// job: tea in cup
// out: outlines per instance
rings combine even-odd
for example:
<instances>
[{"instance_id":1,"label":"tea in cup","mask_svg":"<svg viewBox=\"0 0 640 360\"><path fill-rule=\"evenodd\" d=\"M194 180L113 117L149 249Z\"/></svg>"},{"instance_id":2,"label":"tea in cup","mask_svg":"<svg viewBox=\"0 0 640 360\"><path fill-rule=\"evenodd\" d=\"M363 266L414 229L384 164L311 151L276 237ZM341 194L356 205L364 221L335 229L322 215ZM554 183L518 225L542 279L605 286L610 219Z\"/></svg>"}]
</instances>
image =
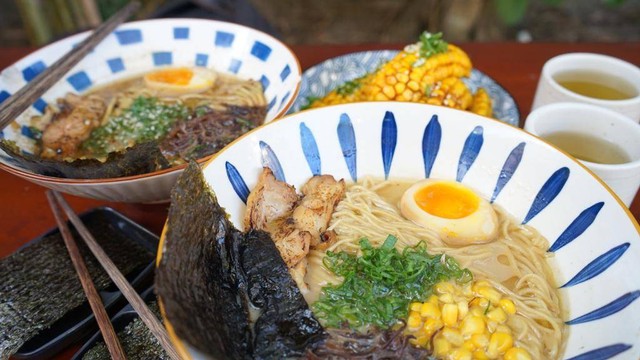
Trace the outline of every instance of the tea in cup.
<instances>
[{"instance_id":1,"label":"tea in cup","mask_svg":"<svg viewBox=\"0 0 640 360\"><path fill-rule=\"evenodd\" d=\"M547 61L543 67L531 110L547 104L559 102L577 102L586 103L608 108L627 116L637 122L640 121L640 68L630 63L610 56L588 53L571 53L557 56Z\"/></svg>"},{"instance_id":2,"label":"tea in cup","mask_svg":"<svg viewBox=\"0 0 640 360\"><path fill-rule=\"evenodd\" d=\"M539 137L576 158L606 183L628 207L631 204L640 186L640 124L633 120L621 114L608 109L588 104L576 103L556 103L539 107L532 111L526 119L524 129L528 132Z\"/></svg>"}]
</instances>

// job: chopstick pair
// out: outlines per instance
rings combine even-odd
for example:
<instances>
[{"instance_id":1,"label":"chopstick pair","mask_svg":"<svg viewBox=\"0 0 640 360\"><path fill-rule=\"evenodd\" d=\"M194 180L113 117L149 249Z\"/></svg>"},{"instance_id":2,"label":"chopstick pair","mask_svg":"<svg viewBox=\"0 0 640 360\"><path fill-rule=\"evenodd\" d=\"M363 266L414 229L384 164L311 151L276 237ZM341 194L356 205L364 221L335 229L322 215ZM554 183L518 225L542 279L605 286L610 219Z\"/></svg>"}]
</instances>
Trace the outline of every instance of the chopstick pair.
<instances>
[{"instance_id":1,"label":"chopstick pair","mask_svg":"<svg viewBox=\"0 0 640 360\"><path fill-rule=\"evenodd\" d=\"M143 322L157 339L170 358L176 360L181 358L171 343L163 326L151 311L91 234L60 193L48 189L46 193L51 208L71 258L72 262L81 282L97 321L108 349L113 359L127 359L121 346L99 295L93 283L83 259L64 218L62 212L64 212L93 254L115 284L140 317Z\"/></svg>"},{"instance_id":2,"label":"chopstick pair","mask_svg":"<svg viewBox=\"0 0 640 360\"><path fill-rule=\"evenodd\" d=\"M139 1L132 1L95 29L92 34L86 38L70 51L42 72L37 77L0 104L0 130L6 127L10 122L14 120L59 80L78 63L98 44L118 26L134 14L140 6Z\"/></svg>"}]
</instances>

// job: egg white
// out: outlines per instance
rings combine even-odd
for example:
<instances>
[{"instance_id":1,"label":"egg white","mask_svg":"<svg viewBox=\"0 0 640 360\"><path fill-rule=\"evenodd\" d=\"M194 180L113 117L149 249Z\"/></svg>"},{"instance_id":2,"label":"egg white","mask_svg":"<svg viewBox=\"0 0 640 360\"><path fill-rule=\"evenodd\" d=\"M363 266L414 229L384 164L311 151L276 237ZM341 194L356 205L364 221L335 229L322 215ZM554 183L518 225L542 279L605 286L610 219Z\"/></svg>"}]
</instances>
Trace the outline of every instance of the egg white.
<instances>
[{"instance_id":1,"label":"egg white","mask_svg":"<svg viewBox=\"0 0 640 360\"><path fill-rule=\"evenodd\" d=\"M498 218L496 213L489 202L477 195L475 191L455 181L432 179L428 179L417 183L406 190L401 199L400 204L400 209L403 216L408 219L419 225L436 231L441 237L444 242L451 246L462 246L476 244L487 243L493 241L497 238L498 228ZM440 183L454 189L464 189L471 190L478 198L478 205L477 209L467 216L455 219L442 217L431 214L419 207L415 200L415 193L426 186L436 183Z\"/></svg>"}]
</instances>

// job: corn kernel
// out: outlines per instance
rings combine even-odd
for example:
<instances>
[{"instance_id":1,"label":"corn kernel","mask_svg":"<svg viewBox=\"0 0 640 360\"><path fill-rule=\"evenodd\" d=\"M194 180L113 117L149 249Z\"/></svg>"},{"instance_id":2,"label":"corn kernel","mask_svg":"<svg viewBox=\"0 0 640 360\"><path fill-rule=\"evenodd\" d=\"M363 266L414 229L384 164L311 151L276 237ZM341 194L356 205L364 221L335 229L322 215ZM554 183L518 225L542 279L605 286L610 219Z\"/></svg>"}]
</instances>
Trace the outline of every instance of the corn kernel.
<instances>
[{"instance_id":1,"label":"corn kernel","mask_svg":"<svg viewBox=\"0 0 640 360\"><path fill-rule=\"evenodd\" d=\"M492 287L491 283L489 281L485 280L476 280L472 285L472 289L473 291L477 291L480 287Z\"/></svg>"},{"instance_id":2,"label":"corn kernel","mask_svg":"<svg viewBox=\"0 0 640 360\"><path fill-rule=\"evenodd\" d=\"M530 360L532 359L529 353L525 350L521 348L517 347L513 347L506 352L504 356L504 360Z\"/></svg>"},{"instance_id":3,"label":"corn kernel","mask_svg":"<svg viewBox=\"0 0 640 360\"><path fill-rule=\"evenodd\" d=\"M446 304L450 304L454 302L453 295L449 293L444 293L446 294L443 294L438 297L439 301Z\"/></svg>"},{"instance_id":4,"label":"corn kernel","mask_svg":"<svg viewBox=\"0 0 640 360\"><path fill-rule=\"evenodd\" d=\"M457 304L445 304L442 309L442 315L443 323L447 326L454 326L457 324L458 316L458 308Z\"/></svg>"},{"instance_id":5,"label":"corn kernel","mask_svg":"<svg viewBox=\"0 0 640 360\"><path fill-rule=\"evenodd\" d=\"M435 295L431 295L428 299L427 302L431 303L435 305L438 305L439 303L438 296L434 294Z\"/></svg>"},{"instance_id":6,"label":"corn kernel","mask_svg":"<svg viewBox=\"0 0 640 360\"><path fill-rule=\"evenodd\" d=\"M427 335L431 335L433 334L444 326L440 318L427 318L424 323L423 330Z\"/></svg>"},{"instance_id":7,"label":"corn kernel","mask_svg":"<svg viewBox=\"0 0 640 360\"><path fill-rule=\"evenodd\" d=\"M498 323L489 319L487 319L486 324L487 330L491 333L497 332L496 331L498 324Z\"/></svg>"},{"instance_id":8,"label":"corn kernel","mask_svg":"<svg viewBox=\"0 0 640 360\"><path fill-rule=\"evenodd\" d=\"M513 337L509 334L496 332L491 335L487 349L487 354L490 358L494 358L504 353L508 350L513 347Z\"/></svg>"},{"instance_id":9,"label":"corn kernel","mask_svg":"<svg viewBox=\"0 0 640 360\"><path fill-rule=\"evenodd\" d=\"M470 303L471 306L477 306L483 309L483 312L490 304L490 303L488 299L481 297L475 297Z\"/></svg>"},{"instance_id":10,"label":"corn kernel","mask_svg":"<svg viewBox=\"0 0 640 360\"><path fill-rule=\"evenodd\" d=\"M420 88L419 82L412 80L408 82L407 85L408 88L413 91L418 91Z\"/></svg>"},{"instance_id":11,"label":"corn kernel","mask_svg":"<svg viewBox=\"0 0 640 360\"><path fill-rule=\"evenodd\" d=\"M488 312L486 315L489 319L498 323L504 323L507 319L507 315L504 310L501 309L503 308L497 307Z\"/></svg>"},{"instance_id":12,"label":"corn kernel","mask_svg":"<svg viewBox=\"0 0 640 360\"><path fill-rule=\"evenodd\" d=\"M422 319L419 312L415 311L411 311L407 320L407 325L408 329L413 331L419 329L422 325Z\"/></svg>"},{"instance_id":13,"label":"corn kernel","mask_svg":"<svg viewBox=\"0 0 640 360\"><path fill-rule=\"evenodd\" d=\"M477 346L475 345L471 339L467 340L465 340L462 346L462 347L471 351L472 351L476 350Z\"/></svg>"},{"instance_id":14,"label":"corn kernel","mask_svg":"<svg viewBox=\"0 0 640 360\"><path fill-rule=\"evenodd\" d=\"M485 333L480 333L482 334L473 334L470 339L470 341L474 344L476 348L484 349L489 343L489 335Z\"/></svg>"},{"instance_id":15,"label":"corn kernel","mask_svg":"<svg viewBox=\"0 0 640 360\"><path fill-rule=\"evenodd\" d=\"M385 78L387 84L392 86L396 84L397 82L397 78L394 76L387 76L386 79Z\"/></svg>"},{"instance_id":16,"label":"corn kernel","mask_svg":"<svg viewBox=\"0 0 640 360\"><path fill-rule=\"evenodd\" d=\"M486 286L481 286L483 287L478 287L475 291L477 295L489 300L493 303L498 304L502 296L501 295L497 290L492 287Z\"/></svg>"},{"instance_id":17,"label":"corn kernel","mask_svg":"<svg viewBox=\"0 0 640 360\"><path fill-rule=\"evenodd\" d=\"M430 302L426 302L428 303L423 303L420 310L420 314L422 317L429 318L440 318L441 316L441 312L438 306Z\"/></svg>"},{"instance_id":18,"label":"corn kernel","mask_svg":"<svg viewBox=\"0 0 640 360\"><path fill-rule=\"evenodd\" d=\"M457 346L461 346L463 344L464 340L463 336L462 335L459 330L449 327L445 327L440 333L442 337L443 337L449 342L453 345Z\"/></svg>"},{"instance_id":19,"label":"corn kernel","mask_svg":"<svg viewBox=\"0 0 640 360\"><path fill-rule=\"evenodd\" d=\"M392 99L394 98L396 94L395 91L392 86L387 86L389 85L382 87L382 92L388 99Z\"/></svg>"},{"instance_id":20,"label":"corn kernel","mask_svg":"<svg viewBox=\"0 0 640 360\"><path fill-rule=\"evenodd\" d=\"M388 100L388 99L385 94L381 93L379 93L375 95L374 100L377 101L384 101Z\"/></svg>"},{"instance_id":21,"label":"corn kernel","mask_svg":"<svg viewBox=\"0 0 640 360\"><path fill-rule=\"evenodd\" d=\"M405 91L406 87L406 84L402 83L397 83L393 86L394 88L394 89L397 94L401 94Z\"/></svg>"},{"instance_id":22,"label":"corn kernel","mask_svg":"<svg viewBox=\"0 0 640 360\"><path fill-rule=\"evenodd\" d=\"M410 311L414 311L419 312L421 308L422 304L421 302L412 302L410 305Z\"/></svg>"},{"instance_id":23,"label":"corn kernel","mask_svg":"<svg viewBox=\"0 0 640 360\"><path fill-rule=\"evenodd\" d=\"M462 334L466 336L476 334L481 334L485 332L485 322L482 317L478 316L471 315L466 317L462 322L461 329Z\"/></svg>"},{"instance_id":24,"label":"corn kernel","mask_svg":"<svg viewBox=\"0 0 640 360\"><path fill-rule=\"evenodd\" d=\"M397 74L396 77L398 81L405 84L408 82L409 78L408 71L405 72Z\"/></svg>"},{"instance_id":25,"label":"corn kernel","mask_svg":"<svg viewBox=\"0 0 640 360\"><path fill-rule=\"evenodd\" d=\"M438 337L433 340L433 355L438 356L444 357L445 356L451 351L452 347L450 343L445 339L441 337Z\"/></svg>"},{"instance_id":26,"label":"corn kernel","mask_svg":"<svg viewBox=\"0 0 640 360\"><path fill-rule=\"evenodd\" d=\"M450 355L449 358L453 360L471 360L473 359L473 355L471 351L467 349L463 348L460 348L453 350Z\"/></svg>"},{"instance_id":27,"label":"corn kernel","mask_svg":"<svg viewBox=\"0 0 640 360\"><path fill-rule=\"evenodd\" d=\"M515 305L513 301L505 298L506 299L501 299L499 302L499 306L508 314L512 315L516 313L516 309Z\"/></svg>"},{"instance_id":28,"label":"corn kernel","mask_svg":"<svg viewBox=\"0 0 640 360\"><path fill-rule=\"evenodd\" d=\"M510 327L504 324L499 324L501 325L497 325L495 329L495 332L501 332L511 334L512 332Z\"/></svg>"},{"instance_id":29,"label":"corn kernel","mask_svg":"<svg viewBox=\"0 0 640 360\"><path fill-rule=\"evenodd\" d=\"M473 359L476 360L489 360L489 357L487 356L485 351L481 349L478 349L473 352Z\"/></svg>"},{"instance_id":30,"label":"corn kernel","mask_svg":"<svg viewBox=\"0 0 640 360\"><path fill-rule=\"evenodd\" d=\"M464 319L467 315L469 311L469 309L467 301L463 300L459 301L458 301L457 305L458 309L458 315L459 319Z\"/></svg>"},{"instance_id":31,"label":"corn kernel","mask_svg":"<svg viewBox=\"0 0 640 360\"><path fill-rule=\"evenodd\" d=\"M415 338L412 338L409 340L411 344L416 345L414 346L424 347L426 346L430 339L430 336L419 336Z\"/></svg>"},{"instance_id":32,"label":"corn kernel","mask_svg":"<svg viewBox=\"0 0 640 360\"><path fill-rule=\"evenodd\" d=\"M448 293L451 294L455 292L455 290L454 285L448 282L440 282L435 285L435 292L439 294L444 294Z\"/></svg>"}]
</instances>

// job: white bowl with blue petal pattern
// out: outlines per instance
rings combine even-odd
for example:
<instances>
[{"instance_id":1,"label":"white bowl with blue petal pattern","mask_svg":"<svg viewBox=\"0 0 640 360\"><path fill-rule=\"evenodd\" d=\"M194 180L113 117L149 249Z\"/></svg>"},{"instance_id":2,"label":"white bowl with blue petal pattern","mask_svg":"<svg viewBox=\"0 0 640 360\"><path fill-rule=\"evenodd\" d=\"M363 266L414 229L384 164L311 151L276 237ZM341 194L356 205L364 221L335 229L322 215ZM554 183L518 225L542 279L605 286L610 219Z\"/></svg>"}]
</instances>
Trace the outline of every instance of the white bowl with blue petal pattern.
<instances>
[{"instance_id":1,"label":"white bowl with blue petal pattern","mask_svg":"<svg viewBox=\"0 0 640 360\"><path fill-rule=\"evenodd\" d=\"M204 168L204 175L234 224L240 229L249 189L253 188L263 166L270 166L277 178L299 187L314 174L330 174L351 182L368 175L379 177L421 178L430 177L457 180L477 190L512 214L517 220L535 227L548 239L557 260L556 279L569 312L565 316L569 334L564 358L573 360L596 359L638 359L640 352L640 228L630 212L611 191L581 164L536 137L507 124L458 110L411 103L377 102L334 106L297 113L248 133L220 152Z\"/></svg>"},{"instance_id":2,"label":"white bowl with blue petal pattern","mask_svg":"<svg viewBox=\"0 0 640 360\"><path fill-rule=\"evenodd\" d=\"M291 106L299 90L301 70L297 57L287 46L271 36L251 28L225 22L195 19L160 19L127 23L120 26L102 42L58 83L48 91L11 125L0 131L0 138L15 140L22 151L31 152L35 143L28 123L31 116L42 114L47 103L52 103L69 92L82 93L94 86L130 77L163 66L195 66L208 67L261 81L268 104L267 122L281 117ZM111 179L84 180L55 178L36 174L19 166L0 150L0 168L40 185L76 195L107 200L133 202L154 202L167 200L170 190L183 166L143 175ZM89 33L81 33L51 44L23 58L0 73L0 103L9 97L86 37Z\"/></svg>"}]
</instances>

